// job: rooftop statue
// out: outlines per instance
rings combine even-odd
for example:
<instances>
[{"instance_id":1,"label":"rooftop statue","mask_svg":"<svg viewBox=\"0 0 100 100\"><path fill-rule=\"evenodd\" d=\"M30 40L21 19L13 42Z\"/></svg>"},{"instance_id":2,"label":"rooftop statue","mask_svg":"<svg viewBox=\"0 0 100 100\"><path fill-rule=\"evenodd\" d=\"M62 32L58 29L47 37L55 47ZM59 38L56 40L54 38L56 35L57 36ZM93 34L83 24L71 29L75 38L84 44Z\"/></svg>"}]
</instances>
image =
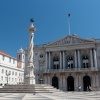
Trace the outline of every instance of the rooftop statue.
<instances>
[{"instance_id":1,"label":"rooftop statue","mask_svg":"<svg viewBox=\"0 0 100 100\"><path fill-rule=\"evenodd\" d=\"M30 22L34 22L33 17L32 19L31 17Z\"/></svg>"}]
</instances>

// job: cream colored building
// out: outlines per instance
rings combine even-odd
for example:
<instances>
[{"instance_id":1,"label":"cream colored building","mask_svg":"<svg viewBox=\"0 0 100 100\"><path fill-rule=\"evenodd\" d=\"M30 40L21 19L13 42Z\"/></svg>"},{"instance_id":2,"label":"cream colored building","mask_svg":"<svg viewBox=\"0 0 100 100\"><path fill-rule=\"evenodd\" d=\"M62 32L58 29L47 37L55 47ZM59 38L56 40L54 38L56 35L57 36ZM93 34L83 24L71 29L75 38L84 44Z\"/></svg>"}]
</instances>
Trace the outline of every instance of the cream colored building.
<instances>
[{"instance_id":1,"label":"cream colored building","mask_svg":"<svg viewBox=\"0 0 100 100\"><path fill-rule=\"evenodd\" d=\"M24 68L25 60L24 62L25 58L25 55L23 49L22 48L18 51L17 55L17 59L13 57L5 52L0 50L0 85L3 86L7 84L22 84L24 80Z\"/></svg>"},{"instance_id":2,"label":"cream colored building","mask_svg":"<svg viewBox=\"0 0 100 100\"><path fill-rule=\"evenodd\" d=\"M88 86L91 86L93 90L99 90L100 88L100 71L99 73L100 65L100 41L95 39L87 39L81 38L77 36L75 34L73 35L69 35L55 41L47 44L41 45L35 45L34 49L34 62L36 79L36 83L42 83L49 84L55 87L65 91L78 91L78 87L81 86L83 91L86 91ZM26 58L27 60L27 55L28 47L26 49ZM27 66L27 61L26 64Z\"/></svg>"}]
</instances>

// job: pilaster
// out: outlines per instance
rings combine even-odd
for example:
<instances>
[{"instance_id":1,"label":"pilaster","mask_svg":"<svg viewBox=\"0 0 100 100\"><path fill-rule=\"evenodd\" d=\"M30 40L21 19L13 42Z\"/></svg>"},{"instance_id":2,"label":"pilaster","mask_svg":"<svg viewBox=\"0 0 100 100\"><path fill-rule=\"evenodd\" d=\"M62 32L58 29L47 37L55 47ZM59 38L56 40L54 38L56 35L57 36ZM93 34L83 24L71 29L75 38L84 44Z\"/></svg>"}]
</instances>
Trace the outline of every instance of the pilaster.
<instances>
[{"instance_id":1,"label":"pilaster","mask_svg":"<svg viewBox=\"0 0 100 100\"><path fill-rule=\"evenodd\" d=\"M97 50L93 49L94 55L94 65L96 69L97 67L97 60L96 55L96 51Z\"/></svg>"},{"instance_id":2,"label":"pilaster","mask_svg":"<svg viewBox=\"0 0 100 100\"><path fill-rule=\"evenodd\" d=\"M60 50L60 69L62 69L62 52Z\"/></svg>"},{"instance_id":3,"label":"pilaster","mask_svg":"<svg viewBox=\"0 0 100 100\"><path fill-rule=\"evenodd\" d=\"M78 91L79 83L78 74L76 74L75 79L75 91Z\"/></svg>"},{"instance_id":4,"label":"pilaster","mask_svg":"<svg viewBox=\"0 0 100 100\"><path fill-rule=\"evenodd\" d=\"M65 51L63 51L63 69L65 69Z\"/></svg>"},{"instance_id":5,"label":"pilaster","mask_svg":"<svg viewBox=\"0 0 100 100\"><path fill-rule=\"evenodd\" d=\"M45 82L43 83L48 84L48 80L46 75L44 76L44 80Z\"/></svg>"},{"instance_id":6,"label":"pilaster","mask_svg":"<svg viewBox=\"0 0 100 100\"><path fill-rule=\"evenodd\" d=\"M80 50L78 50L78 68L81 68L81 61L80 54Z\"/></svg>"},{"instance_id":7,"label":"pilaster","mask_svg":"<svg viewBox=\"0 0 100 100\"><path fill-rule=\"evenodd\" d=\"M51 52L49 52L49 70L51 67Z\"/></svg>"},{"instance_id":8,"label":"pilaster","mask_svg":"<svg viewBox=\"0 0 100 100\"><path fill-rule=\"evenodd\" d=\"M93 56L92 49L90 49L90 56L91 68L93 68Z\"/></svg>"},{"instance_id":9,"label":"pilaster","mask_svg":"<svg viewBox=\"0 0 100 100\"><path fill-rule=\"evenodd\" d=\"M63 75L62 78L63 82L62 87L63 85L63 90L66 91L66 84L65 75Z\"/></svg>"},{"instance_id":10,"label":"pilaster","mask_svg":"<svg viewBox=\"0 0 100 100\"><path fill-rule=\"evenodd\" d=\"M59 80L59 87L62 91L62 89L63 85L62 87L63 81L62 79L63 77L61 73Z\"/></svg>"},{"instance_id":11,"label":"pilaster","mask_svg":"<svg viewBox=\"0 0 100 100\"><path fill-rule=\"evenodd\" d=\"M46 69L48 69L48 61L47 63L48 59L48 55L46 51L46 59L45 57L46 65Z\"/></svg>"},{"instance_id":12,"label":"pilaster","mask_svg":"<svg viewBox=\"0 0 100 100\"><path fill-rule=\"evenodd\" d=\"M75 68L77 68L77 53L75 49L74 53L75 61Z\"/></svg>"}]
</instances>

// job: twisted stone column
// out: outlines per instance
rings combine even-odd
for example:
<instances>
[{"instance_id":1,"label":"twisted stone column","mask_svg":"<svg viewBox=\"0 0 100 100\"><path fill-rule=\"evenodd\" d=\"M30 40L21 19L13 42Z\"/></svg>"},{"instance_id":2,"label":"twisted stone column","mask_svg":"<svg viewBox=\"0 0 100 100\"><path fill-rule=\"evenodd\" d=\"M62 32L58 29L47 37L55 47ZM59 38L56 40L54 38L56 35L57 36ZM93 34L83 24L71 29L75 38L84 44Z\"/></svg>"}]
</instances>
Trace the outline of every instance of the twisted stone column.
<instances>
[{"instance_id":1,"label":"twisted stone column","mask_svg":"<svg viewBox=\"0 0 100 100\"><path fill-rule=\"evenodd\" d=\"M27 69L25 79L26 79L25 83L26 82L25 84L35 84L35 79L34 70L33 57L34 56L33 49L34 45L33 41L34 35L35 30L36 30L33 24L34 20L33 22L33 19L30 20L31 24L31 25L28 29L30 33L29 45L28 52L28 66L26 66Z\"/></svg>"}]
</instances>

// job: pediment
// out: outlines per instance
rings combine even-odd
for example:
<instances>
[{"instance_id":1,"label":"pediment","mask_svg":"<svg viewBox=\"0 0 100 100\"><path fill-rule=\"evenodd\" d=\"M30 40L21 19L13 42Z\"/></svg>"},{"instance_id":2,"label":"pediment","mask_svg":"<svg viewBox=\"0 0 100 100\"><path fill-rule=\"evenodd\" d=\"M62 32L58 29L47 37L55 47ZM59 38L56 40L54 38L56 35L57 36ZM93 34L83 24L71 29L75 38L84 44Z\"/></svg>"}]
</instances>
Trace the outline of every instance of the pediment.
<instances>
[{"instance_id":1,"label":"pediment","mask_svg":"<svg viewBox=\"0 0 100 100\"><path fill-rule=\"evenodd\" d=\"M50 43L45 46L57 46L69 44L77 44L81 43L94 42L94 40L92 39L86 39L80 38L75 35L76 36L69 36L71 35L67 36L56 41Z\"/></svg>"}]
</instances>

